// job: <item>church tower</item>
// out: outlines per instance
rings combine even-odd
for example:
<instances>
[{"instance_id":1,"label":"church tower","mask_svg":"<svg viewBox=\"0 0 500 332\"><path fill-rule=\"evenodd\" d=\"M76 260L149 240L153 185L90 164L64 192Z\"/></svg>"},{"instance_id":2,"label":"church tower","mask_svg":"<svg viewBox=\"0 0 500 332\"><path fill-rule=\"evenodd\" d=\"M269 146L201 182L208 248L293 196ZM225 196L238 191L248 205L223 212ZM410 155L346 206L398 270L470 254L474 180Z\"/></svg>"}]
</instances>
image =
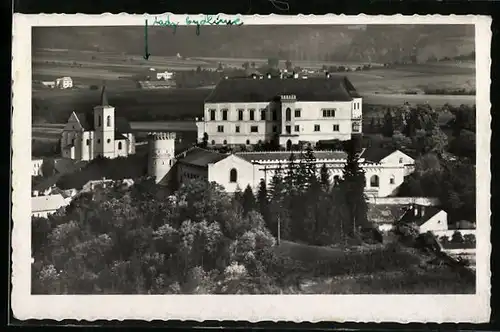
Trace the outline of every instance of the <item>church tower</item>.
<instances>
[{"instance_id":1,"label":"church tower","mask_svg":"<svg viewBox=\"0 0 500 332\"><path fill-rule=\"evenodd\" d=\"M164 179L170 172L175 162L175 140L176 136L175 133L150 133L148 136L149 153L148 151L148 175L154 177L157 184L159 181L166 182Z\"/></svg>"},{"instance_id":2,"label":"church tower","mask_svg":"<svg viewBox=\"0 0 500 332\"><path fill-rule=\"evenodd\" d=\"M94 126L95 130L94 147L94 157L100 156L108 158L115 158L115 142L114 138L115 132L115 108L109 105L105 85L102 88L100 105L94 107Z\"/></svg>"}]
</instances>

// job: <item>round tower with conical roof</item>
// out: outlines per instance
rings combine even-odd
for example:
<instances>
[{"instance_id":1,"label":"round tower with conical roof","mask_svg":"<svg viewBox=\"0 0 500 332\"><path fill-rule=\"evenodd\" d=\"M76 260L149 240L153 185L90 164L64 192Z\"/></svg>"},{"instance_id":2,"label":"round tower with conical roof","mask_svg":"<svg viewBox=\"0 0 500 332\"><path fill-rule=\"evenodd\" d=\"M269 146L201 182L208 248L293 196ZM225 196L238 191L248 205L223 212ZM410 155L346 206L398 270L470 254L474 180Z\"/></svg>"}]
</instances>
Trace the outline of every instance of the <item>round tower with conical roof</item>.
<instances>
[{"instance_id":1,"label":"round tower with conical roof","mask_svg":"<svg viewBox=\"0 0 500 332\"><path fill-rule=\"evenodd\" d=\"M148 175L154 177L156 183L160 182L170 171L174 165L175 161L175 145L176 133L164 133L148 133L148 144L149 148L148 157Z\"/></svg>"}]
</instances>

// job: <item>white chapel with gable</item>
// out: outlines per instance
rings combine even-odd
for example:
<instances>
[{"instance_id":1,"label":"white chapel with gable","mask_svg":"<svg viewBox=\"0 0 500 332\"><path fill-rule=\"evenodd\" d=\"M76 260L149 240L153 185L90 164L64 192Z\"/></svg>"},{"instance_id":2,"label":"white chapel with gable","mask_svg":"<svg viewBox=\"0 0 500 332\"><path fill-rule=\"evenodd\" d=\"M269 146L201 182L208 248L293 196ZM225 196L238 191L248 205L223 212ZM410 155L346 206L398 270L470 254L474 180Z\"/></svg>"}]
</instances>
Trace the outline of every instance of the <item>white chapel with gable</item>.
<instances>
[{"instance_id":1,"label":"white chapel with gable","mask_svg":"<svg viewBox=\"0 0 500 332\"><path fill-rule=\"evenodd\" d=\"M95 106L92 113L86 113L72 112L63 130L61 138L61 154L63 158L67 158L75 160L91 160L99 156L107 158L125 157L135 153L135 139L127 120L123 118L115 116L115 108L109 105L105 86L102 87L100 105Z\"/></svg>"}]
</instances>

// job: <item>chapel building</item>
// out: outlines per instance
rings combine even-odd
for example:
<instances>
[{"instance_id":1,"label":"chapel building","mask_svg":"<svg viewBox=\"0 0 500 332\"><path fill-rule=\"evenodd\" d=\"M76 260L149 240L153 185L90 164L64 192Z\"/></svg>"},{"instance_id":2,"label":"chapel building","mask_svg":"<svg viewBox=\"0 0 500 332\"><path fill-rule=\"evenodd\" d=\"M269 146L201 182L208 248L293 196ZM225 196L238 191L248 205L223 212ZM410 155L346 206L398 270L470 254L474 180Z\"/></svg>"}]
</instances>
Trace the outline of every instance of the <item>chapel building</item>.
<instances>
[{"instance_id":1,"label":"chapel building","mask_svg":"<svg viewBox=\"0 0 500 332\"><path fill-rule=\"evenodd\" d=\"M107 158L125 157L135 153L135 139L128 121L124 118L115 116L115 108L109 105L105 87L102 88L100 105L95 106L92 113L86 113L72 112L63 130L61 137L61 154L63 158L67 158L75 160L91 160L99 156Z\"/></svg>"}]
</instances>

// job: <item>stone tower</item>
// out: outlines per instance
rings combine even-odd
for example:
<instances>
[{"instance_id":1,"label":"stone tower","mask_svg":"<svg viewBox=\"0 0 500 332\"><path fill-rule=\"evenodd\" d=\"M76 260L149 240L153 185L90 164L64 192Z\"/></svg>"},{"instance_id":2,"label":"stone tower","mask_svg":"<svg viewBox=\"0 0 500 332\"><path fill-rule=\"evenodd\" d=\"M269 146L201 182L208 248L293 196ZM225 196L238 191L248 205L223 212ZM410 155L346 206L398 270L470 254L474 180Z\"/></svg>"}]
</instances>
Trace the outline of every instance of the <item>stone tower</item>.
<instances>
[{"instance_id":1,"label":"stone tower","mask_svg":"<svg viewBox=\"0 0 500 332\"><path fill-rule=\"evenodd\" d=\"M100 105L94 107L94 123L95 133L94 152L96 158L98 155L109 158L115 158L115 108L109 105L105 85L102 88Z\"/></svg>"},{"instance_id":2,"label":"stone tower","mask_svg":"<svg viewBox=\"0 0 500 332\"><path fill-rule=\"evenodd\" d=\"M176 136L175 133L149 133L148 138L148 144L149 148L148 157L148 175L154 177L156 183L160 182L170 171L174 165L175 161L175 140Z\"/></svg>"}]
</instances>

